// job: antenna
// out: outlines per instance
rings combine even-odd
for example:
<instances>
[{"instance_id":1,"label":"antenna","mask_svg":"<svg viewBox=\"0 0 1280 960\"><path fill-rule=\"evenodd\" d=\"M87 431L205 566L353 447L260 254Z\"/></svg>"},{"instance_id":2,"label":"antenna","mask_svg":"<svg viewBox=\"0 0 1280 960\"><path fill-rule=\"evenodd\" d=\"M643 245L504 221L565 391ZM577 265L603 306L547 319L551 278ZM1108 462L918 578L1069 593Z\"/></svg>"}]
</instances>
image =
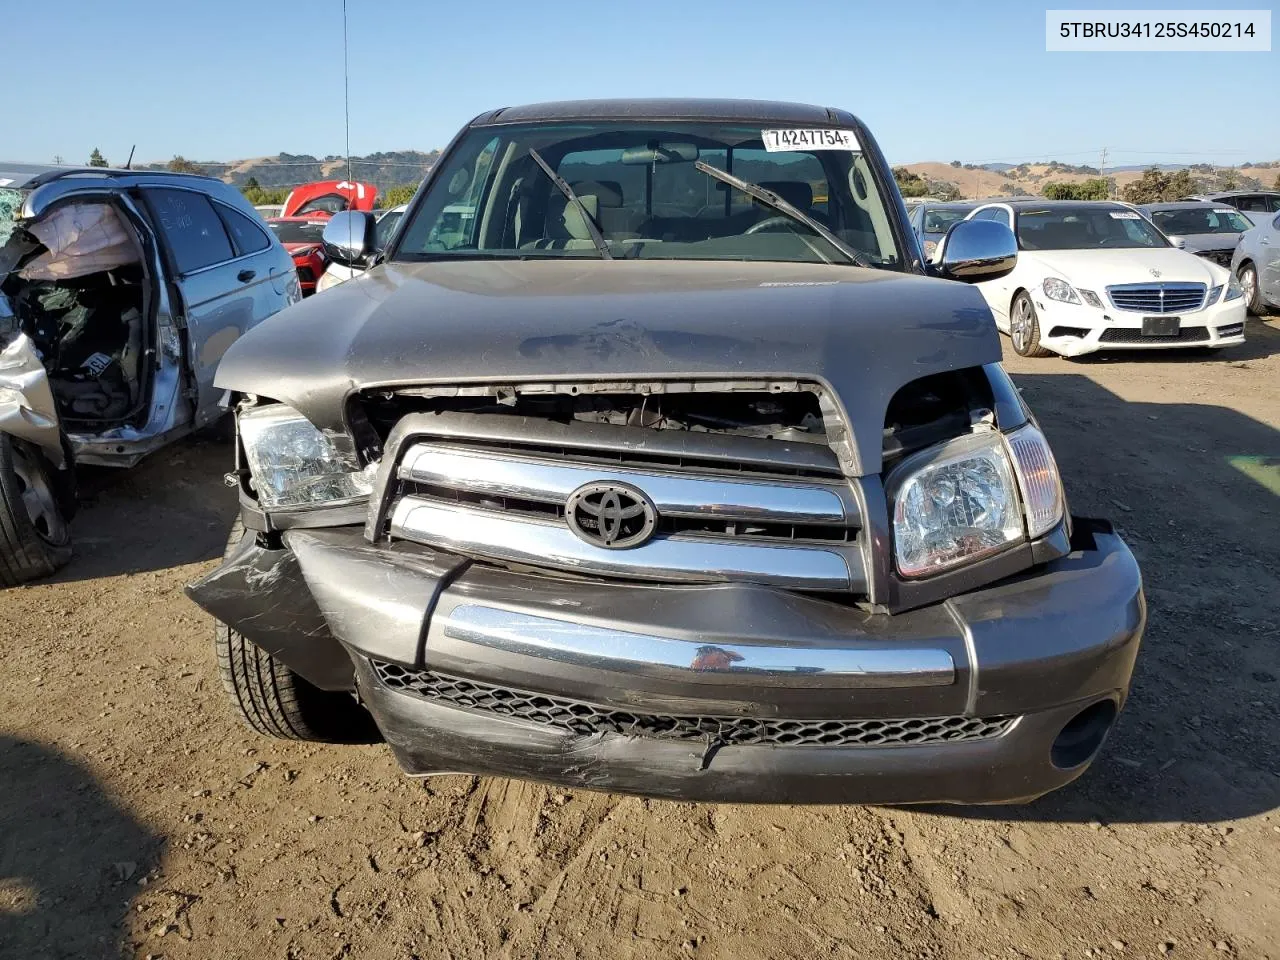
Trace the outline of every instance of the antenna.
<instances>
[{"instance_id":1,"label":"antenna","mask_svg":"<svg viewBox=\"0 0 1280 960\"><path fill-rule=\"evenodd\" d=\"M345 151L347 163L347 180L352 182L352 168L349 131L350 126L349 119L349 80L348 57L347 6L346 0L342 0L343 38L344 86Z\"/></svg>"},{"instance_id":2,"label":"antenna","mask_svg":"<svg viewBox=\"0 0 1280 960\"><path fill-rule=\"evenodd\" d=\"M136 149L136 143L131 148L128 159L123 168L127 170L131 169L131 164L134 153Z\"/></svg>"}]
</instances>

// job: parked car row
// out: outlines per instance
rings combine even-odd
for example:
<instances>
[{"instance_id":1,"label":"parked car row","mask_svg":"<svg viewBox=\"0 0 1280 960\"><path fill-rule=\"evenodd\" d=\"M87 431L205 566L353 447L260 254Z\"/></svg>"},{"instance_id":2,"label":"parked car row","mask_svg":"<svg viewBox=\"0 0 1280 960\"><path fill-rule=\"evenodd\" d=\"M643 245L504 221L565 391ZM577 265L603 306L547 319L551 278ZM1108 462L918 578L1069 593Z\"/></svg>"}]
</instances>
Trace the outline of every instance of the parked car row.
<instances>
[{"instance_id":1,"label":"parked car row","mask_svg":"<svg viewBox=\"0 0 1280 960\"><path fill-rule=\"evenodd\" d=\"M1000 221L1015 233L1020 252L1018 269L1000 280L979 284L1000 329L1010 335L1016 352L1026 356L1060 355L1077 356L1105 349L1140 350L1192 347L1215 349L1243 342L1247 310L1261 313L1280 298L1280 247L1272 246L1280 216L1270 213L1243 213L1227 201L1233 198L1254 206L1273 203L1269 194L1234 194L1139 206L1115 201L1053 201L1027 197L919 204L911 213L911 224L926 257L936 262L942 254L948 230L957 222L971 219Z\"/></svg>"}]
</instances>

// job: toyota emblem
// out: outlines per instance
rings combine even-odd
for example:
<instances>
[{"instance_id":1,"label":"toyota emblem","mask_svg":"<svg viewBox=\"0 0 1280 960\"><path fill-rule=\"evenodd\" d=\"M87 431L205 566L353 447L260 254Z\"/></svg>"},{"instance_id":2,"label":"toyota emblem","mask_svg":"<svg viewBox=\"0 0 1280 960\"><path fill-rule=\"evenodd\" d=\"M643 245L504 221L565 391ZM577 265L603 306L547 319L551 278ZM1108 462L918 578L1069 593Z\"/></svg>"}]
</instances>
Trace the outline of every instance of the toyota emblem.
<instances>
[{"instance_id":1,"label":"toyota emblem","mask_svg":"<svg viewBox=\"0 0 1280 960\"><path fill-rule=\"evenodd\" d=\"M613 482L596 482L583 485L572 492L566 503L566 521L574 534L588 544L609 549L622 549L638 547L649 541L656 532L658 513L653 504L643 492L629 484Z\"/></svg>"}]
</instances>

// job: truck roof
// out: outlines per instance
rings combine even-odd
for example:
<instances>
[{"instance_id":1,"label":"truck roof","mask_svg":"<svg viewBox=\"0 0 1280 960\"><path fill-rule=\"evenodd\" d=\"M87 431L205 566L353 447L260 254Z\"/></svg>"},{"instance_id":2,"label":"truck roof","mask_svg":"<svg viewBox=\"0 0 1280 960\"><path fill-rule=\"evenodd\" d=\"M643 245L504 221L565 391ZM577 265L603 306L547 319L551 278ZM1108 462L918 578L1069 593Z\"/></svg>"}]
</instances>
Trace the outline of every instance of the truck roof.
<instances>
[{"instance_id":1,"label":"truck roof","mask_svg":"<svg viewBox=\"0 0 1280 960\"><path fill-rule=\"evenodd\" d=\"M833 108L788 102L736 99L680 98L627 99L617 98L549 102L495 109L472 120L472 126L550 120L594 119L645 120L720 120L827 125L852 125L860 123L851 113Z\"/></svg>"}]
</instances>

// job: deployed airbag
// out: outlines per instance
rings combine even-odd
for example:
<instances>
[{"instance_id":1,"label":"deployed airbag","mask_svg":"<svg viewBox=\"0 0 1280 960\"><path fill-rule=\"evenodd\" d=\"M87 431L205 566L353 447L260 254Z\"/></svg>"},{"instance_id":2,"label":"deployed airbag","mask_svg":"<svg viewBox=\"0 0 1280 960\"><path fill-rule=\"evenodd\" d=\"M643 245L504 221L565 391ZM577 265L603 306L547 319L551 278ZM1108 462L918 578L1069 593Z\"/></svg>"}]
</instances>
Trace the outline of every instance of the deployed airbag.
<instances>
[{"instance_id":1,"label":"deployed airbag","mask_svg":"<svg viewBox=\"0 0 1280 960\"><path fill-rule=\"evenodd\" d=\"M19 276L26 280L64 280L112 270L125 265L138 263L140 258L133 239L113 206L101 202L65 205L39 221L30 224L26 227L47 249L19 271Z\"/></svg>"}]
</instances>

